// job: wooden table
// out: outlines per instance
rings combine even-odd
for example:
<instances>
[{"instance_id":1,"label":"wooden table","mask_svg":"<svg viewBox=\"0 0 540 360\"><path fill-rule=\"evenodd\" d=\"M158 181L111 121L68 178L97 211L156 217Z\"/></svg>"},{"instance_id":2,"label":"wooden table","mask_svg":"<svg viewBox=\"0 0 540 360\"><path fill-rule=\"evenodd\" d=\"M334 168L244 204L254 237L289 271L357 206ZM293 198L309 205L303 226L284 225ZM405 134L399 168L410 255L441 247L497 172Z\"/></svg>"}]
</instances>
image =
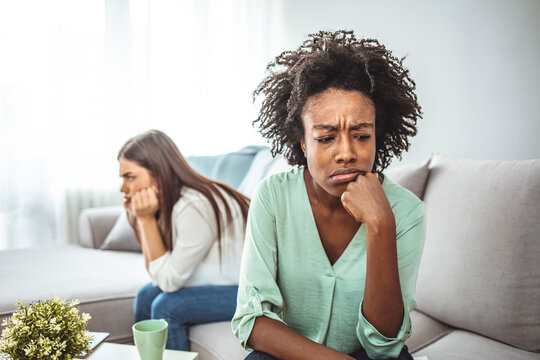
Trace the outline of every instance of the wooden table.
<instances>
[{"instance_id":1,"label":"wooden table","mask_svg":"<svg viewBox=\"0 0 540 360\"><path fill-rule=\"evenodd\" d=\"M140 360L138 352L135 346L111 343L104 342L97 346L96 349L85 359L96 360ZM198 359L198 353L174 350L164 350L163 360L194 360Z\"/></svg>"}]
</instances>

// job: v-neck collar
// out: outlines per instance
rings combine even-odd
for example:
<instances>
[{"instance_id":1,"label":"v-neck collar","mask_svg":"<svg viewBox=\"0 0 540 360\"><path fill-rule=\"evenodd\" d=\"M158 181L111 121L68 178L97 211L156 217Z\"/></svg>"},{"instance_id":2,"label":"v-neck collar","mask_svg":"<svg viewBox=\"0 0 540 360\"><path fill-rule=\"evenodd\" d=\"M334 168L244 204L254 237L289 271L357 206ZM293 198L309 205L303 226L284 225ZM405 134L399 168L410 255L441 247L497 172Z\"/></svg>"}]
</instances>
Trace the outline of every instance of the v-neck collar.
<instances>
[{"instance_id":1,"label":"v-neck collar","mask_svg":"<svg viewBox=\"0 0 540 360\"><path fill-rule=\"evenodd\" d=\"M304 176L305 167L303 167L300 172L299 177L302 187L302 194L304 198L302 200L304 204L307 208L306 211L310 214L309 218L311 223L310 229L313 229L314 234L310 238L316 239L317 244L316 246L318 250L316 251L325 259L325 263L334 273L341 263L345 261L341 259L347 258L349 252L351 252L350 248L354 247L354 243L358 242L361 235L365 233L364 224L363 222L343 252L341 254L337 260L332 265L323 246L322 242L317 226L309 198L306 182Z\"/></svg>"}]
</instances>

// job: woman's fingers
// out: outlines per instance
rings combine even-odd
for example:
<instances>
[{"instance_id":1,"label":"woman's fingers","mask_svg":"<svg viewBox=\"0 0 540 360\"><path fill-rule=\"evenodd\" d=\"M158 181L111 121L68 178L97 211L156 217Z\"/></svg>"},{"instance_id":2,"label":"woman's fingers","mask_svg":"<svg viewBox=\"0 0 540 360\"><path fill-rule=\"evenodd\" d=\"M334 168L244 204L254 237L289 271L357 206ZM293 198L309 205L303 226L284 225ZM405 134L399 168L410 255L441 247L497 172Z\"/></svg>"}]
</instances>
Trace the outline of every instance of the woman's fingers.
<instances>
[{"instance_id":1,"label":"woman's fingers","mask_svg":"<svg viewBox=\"0 0 540 360\"><path fill-rule=\"evenodd\" d=\"M151 188L146 188L139 191L133 196L131 200L132 206L131 205L132 211L137 217L154 216L158 209L159 203L155 189Z\"/></svg>"},{"instance_id":2,"label":"woman's fingers","mask_svg":"<svg viewBox=\"0 0 540 360\"><path fill-rule=\"evenodd\" d=\"M341 201L344 207L349 214L354 217L357 222L364 222L377 212L379 206L387 201L386 197L379 181L377 173L367 173L364 175L359 175L356 180L348 184L347 188L341 197Z\"/></svg>"}]
</instances>

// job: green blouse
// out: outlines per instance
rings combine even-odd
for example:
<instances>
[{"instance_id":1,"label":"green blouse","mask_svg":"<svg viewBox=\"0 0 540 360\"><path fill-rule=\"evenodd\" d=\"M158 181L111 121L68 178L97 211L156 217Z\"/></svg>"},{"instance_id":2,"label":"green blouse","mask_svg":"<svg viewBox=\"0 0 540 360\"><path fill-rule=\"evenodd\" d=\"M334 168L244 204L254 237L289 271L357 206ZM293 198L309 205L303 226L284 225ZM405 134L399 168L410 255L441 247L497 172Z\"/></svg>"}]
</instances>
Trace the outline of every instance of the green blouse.
<instances>
[{"instance_id":1,"label":"green blouse","mask_svg":"<svg viewBox=\"0 0 540 360\"><path fill-rule=\"evenodd\" d=\"M366 262L366 232L363 224L339 259L331 265L322 245L311 209L303 176L304 168L300 167L284 173L273 175L261 183L250 205L240 274L236 313L232 321L233 331L245 348L257 316L264 316L281 321L309 339L348 354L353 353L363 347L371 359L397 357L411 332L409 312L416 306L415 293L416 280L425 236L425 215L423 202L410 192L384 176L382 186L392 208L396 222L398 260L401 288L405 310L402 326L395 338L388 338L382 335L364 318L361 309L365 284Z\"/></svg>"}]
</instances>

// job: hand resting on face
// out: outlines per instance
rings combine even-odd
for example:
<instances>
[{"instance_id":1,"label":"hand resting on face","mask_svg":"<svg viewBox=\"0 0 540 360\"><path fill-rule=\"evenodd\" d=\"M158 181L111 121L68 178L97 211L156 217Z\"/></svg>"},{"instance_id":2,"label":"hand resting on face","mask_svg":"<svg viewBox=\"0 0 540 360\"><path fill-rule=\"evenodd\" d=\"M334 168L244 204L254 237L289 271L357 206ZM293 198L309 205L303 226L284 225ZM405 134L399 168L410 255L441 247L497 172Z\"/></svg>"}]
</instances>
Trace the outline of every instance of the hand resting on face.
<instances>
[{"instance_id":1,"label":"hand resting on face","mask_svg":"<svg viewBox=\"0 0 540 360\"><path fill-rule=\"evenodd\" d=\"M138 219L154 217L159 208L158 189L154 186L139 190L132 198L131 201L124 203L124 206L130 214Z\"/></svg>"},{"instance_id":2,"label":"hand resting on face","mask_svg":"<svg viewBox=\"0 0 540 360\"><path fill-rule=\"evenodd\" d=\"M381 182L377 173L367 173L364 175L359 175L355 180L350 182L341 197L341 202L348 213L359 223L371 223L375 221L387 220L393 216L390 205L382 187Z\"/></svg>"}]
</instances>

